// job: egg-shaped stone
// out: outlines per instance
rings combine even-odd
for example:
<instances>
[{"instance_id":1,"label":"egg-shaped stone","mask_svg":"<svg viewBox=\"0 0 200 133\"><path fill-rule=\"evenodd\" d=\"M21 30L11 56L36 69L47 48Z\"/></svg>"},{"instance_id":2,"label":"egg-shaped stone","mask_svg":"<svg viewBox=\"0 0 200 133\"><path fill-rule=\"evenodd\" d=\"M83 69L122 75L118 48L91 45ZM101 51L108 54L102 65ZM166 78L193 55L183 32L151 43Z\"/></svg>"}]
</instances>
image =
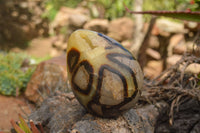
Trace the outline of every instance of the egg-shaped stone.
<instances>
[{"instance_id":1,"label":"egg-shaped stone","mask_svg":"<svg viewBox=\"0 0 200 133\"><path fill-rule=\"evenodd\" d=\"M121 44L105 35L93 31L85 30L78 30L72 33L68 41L67 52L67 62L68 78L71 85L72 90L75 96L78 100L89 112L98 116L107 117L113 117L117 116L126 111L134 106L137 100L140 95L140 90L143 84L143 75L142 71L138 62L128 50L124 48Z\"/></svg>"}]
</instances>

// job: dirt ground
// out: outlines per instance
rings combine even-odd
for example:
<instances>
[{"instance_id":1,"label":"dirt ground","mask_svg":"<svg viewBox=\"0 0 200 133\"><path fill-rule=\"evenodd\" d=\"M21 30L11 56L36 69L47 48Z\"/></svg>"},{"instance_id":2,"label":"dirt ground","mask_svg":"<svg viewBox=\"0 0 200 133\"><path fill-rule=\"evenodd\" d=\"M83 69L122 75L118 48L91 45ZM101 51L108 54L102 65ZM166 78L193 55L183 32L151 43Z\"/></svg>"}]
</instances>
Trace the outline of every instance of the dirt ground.
<instances>
[{"instance_id":1,"label":"dirt ground","mask_svg":"<svg viewBox=\"0 0 200 133\"><path fill-rule=\"evenodd\" d=\"M23 117L27 117L31 112L32 109L33 111L33 106L30 104L28 102L23 96L15 97L9 97L1 95L0 96L0 131L9 132L12 127L10 120L13 119L14 121L18 121L19 120L18 116L19 112Z\"/></svg>"}]
</instances>

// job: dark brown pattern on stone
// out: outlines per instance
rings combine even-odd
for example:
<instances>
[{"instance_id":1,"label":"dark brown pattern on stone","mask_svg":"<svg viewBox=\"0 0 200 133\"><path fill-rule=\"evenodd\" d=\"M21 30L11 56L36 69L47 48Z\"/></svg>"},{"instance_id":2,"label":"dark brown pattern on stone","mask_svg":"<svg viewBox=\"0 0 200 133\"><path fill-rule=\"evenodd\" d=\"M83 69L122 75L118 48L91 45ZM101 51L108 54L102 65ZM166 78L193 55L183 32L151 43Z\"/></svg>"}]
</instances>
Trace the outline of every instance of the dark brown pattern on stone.
<instances>
[{"instance_id":1,"label":"dark brown pattern on stone","mask_svg":"<svg viewBox=\"0 0 200 133\"><path fill-rule=\"evenodd\" d=\"M80 56L80 52L74 48L73 48L68 52L67 61L68 67L70 72L72 72L75 67L75 66L78 62Z\"/></svg>"},{"instance_id":2,"label":"dark brown pattern on stone","mask_svg":"<svg viewBox=\"0 0 200 133\"><path fill-rule=\"evenodd\" d=\"M120 67L122 67L124 68L131 73L135 87L135 91L131 97L127 98L127 83L125 78L121 73L107 65L104 65L100 68L99 73L98 85L97 86L96 95L92 98L93 100L88 103L88 109L96 115L102 117L101 114L97 114L96 112L92 111L92 107L91 109L92 104L96 104L101 106L103 115L103 117L114 117L120 114L126 110L119 110L121 107L128 103L135 98L138 92L138 85L136 79L135 74L131 68L125 64L121 63L120 61L115 58L117 57L126 58L130 60L135 60L135 59L132 55L128 55L117 53L110 53L112 54L108 54L107 57L108 59L116 64ZM103 78L103 73L104 69L106 69L116 74L121 78L123 83L125 83L124 86L124 101L119 104L115 105L109 105L111 106L100 104L99 101L101 94L100 92L102 84Z\"/></svg>"},{"instance_id":3,"label":"dark brown pattern on stone","mask_svg":"<svg viewBox=\"0 0 200 133\"><path fill-rule=\"evenodd\" d=\"M93 81L93 69L92 65L87 61L85 60L81 62L77 67L75 71L72 75L72 85L73 89L77 90L78 91L83 94L88 95L92 87ZM78 70L81 66L84 66L84 68L87 72L89 76L89 81L87 87L87 88L88 89L84 90L78 87L78 85L74 83L74 78Z\"/></svg>"},{"instance_id":4,"label":"dark brown pattern on stone","mask_svg":"<svg viewBox=\"0 0 200 133\"><path fill-rule=\"evenodd\" d=\"M138 92L138 86L137 81L135 75L135 74L131 68L127 65L122 63L115 58L116 57L126 58L130 60L135 60L135 58L131 55L126 55L119 53L110 53L112 54L108 54L107 57L109 60L123 68L124 68L128 71L129 71L130 74L131 72L131 76L132 76L135 87L135 91L133 95L132 94L132 98L134 96L135 97Z\"/></svg>"},{"instance_id":5,"label":"dark brown pattern on stone","mask_svg":"<svg viewBox=\"0 0 200 133\"><path fill-rule=\"evenodd\" d=\"M127 83L125 77L118 71L107 65L102 65L99 71L99 75L97 87L96 93L92 99L93 100L89 102L87 106L90 111L94 114L98 116L109 117L114 117L118 115L124 111L119 110L120 106L121 107L132 100L132 99L136 97L134 96L138 93L137 92L132 95L132 97L128 98L127 97L128 93L127 95ZM117 74L121 79L123 83L124 89L124 101L119 104L115 105L104 105L99 102L99 101L101 94L101 90L103 78L103 73L105 69L106 69L111 72ZM92 110L91 106L93 105L91 104L95 104L101 106L103 115L99 114L98 114Z\"/></svg>"}]
</instances>

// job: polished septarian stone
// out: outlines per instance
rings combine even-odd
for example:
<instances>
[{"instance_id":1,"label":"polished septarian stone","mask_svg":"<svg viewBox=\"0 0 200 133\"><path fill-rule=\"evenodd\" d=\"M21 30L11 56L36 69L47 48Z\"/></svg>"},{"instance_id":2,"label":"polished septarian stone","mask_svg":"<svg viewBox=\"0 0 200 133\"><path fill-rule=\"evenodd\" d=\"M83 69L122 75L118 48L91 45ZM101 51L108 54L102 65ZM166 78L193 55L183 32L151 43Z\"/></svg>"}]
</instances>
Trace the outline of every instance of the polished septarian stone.
<instances>
[{"instance_id":1,"label":"polished septarian stone","mask_svg":"<svg viewBox=\"0 0 200 133\"><path fill-rule=\"evenodd\" d=\"M143 82L143 75L142 71L138 62L128 50L124 48L121 44L105 35L93 31L85 30L78 30L72 33L68 41L67 54L67 62L68 78L70 83L72 87L73 92L78 100L89 112L102 117L113 117L117 116L126 111L134 106L137 100L140 95L140 90L142 86Z\"/></svg>"}]
</instances>

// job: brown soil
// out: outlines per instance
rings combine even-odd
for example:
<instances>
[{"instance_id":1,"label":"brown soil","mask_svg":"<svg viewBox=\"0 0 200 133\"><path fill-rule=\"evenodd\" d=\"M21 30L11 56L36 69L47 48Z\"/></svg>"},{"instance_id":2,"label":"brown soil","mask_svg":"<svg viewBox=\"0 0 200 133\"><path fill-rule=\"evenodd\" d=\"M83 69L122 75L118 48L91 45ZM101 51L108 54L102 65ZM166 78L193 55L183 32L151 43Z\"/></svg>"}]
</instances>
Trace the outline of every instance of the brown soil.
<instances>
[{"instance_id":1,"label":"brown soil","mask_svg":"<svg viewBox=\"0 0 200 133\"><path fill-rule=\"evenodd\" d=\"M22 96L16 97L9 97L1 95L0 96L0 131L9 132L12 127L10 120L13 119L15 121L19 121L18 114L20 114L24 117L26 117L30 114L32 109L33 109L33 106L29 104L27 100Z\"/></svg>"}]
</instances>

